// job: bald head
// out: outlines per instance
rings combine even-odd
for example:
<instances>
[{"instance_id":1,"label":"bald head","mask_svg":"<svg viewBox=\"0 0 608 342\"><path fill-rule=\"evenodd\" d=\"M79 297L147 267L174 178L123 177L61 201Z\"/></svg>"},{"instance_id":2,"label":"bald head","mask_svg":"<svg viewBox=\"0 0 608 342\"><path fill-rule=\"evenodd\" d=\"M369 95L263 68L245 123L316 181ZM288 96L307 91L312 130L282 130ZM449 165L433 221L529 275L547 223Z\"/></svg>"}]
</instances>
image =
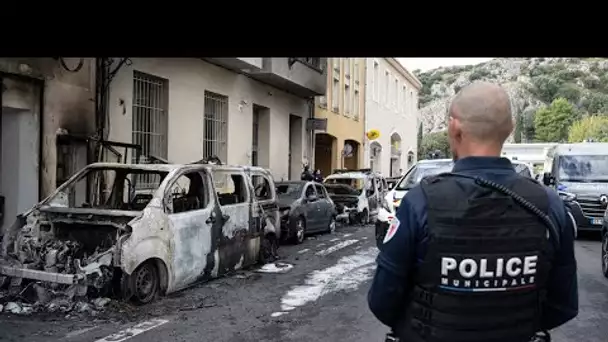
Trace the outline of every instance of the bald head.
<instances>
[{"instance_id":1,"label":"bald head","mask_svg":"<svg viewBox=\"0 0 608 342\"><path fill-rule=\"evenodd\" d=\"M496 84L485 82L475 82L461 89L452 102L449 111L450 116L458 120L460 128L465 135L472 140L478 143L498 144L502 145L511 133L513 129L513 123L511 113L511 107L509 97L505 90L500 86Z\"/></svg>"}]
</instances>

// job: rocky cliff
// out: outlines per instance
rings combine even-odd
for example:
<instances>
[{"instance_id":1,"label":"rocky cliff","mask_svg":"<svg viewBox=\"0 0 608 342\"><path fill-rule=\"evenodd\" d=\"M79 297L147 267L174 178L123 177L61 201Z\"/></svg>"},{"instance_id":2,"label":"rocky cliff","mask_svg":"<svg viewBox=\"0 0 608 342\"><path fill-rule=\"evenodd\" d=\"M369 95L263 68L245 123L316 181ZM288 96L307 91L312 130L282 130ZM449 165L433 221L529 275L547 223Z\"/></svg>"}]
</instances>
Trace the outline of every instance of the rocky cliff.
<instances>
[{"instance_id":1,"label":"rocky cliff","mask_svg":"<svg viewBox=\"0 0 608 342\"><path fill-rule=\"evenodd\" d=\"M574 105L578 113L608 113L608 59L592 58L499 58L474 66L443 67L422 73L414 71L423 85L420 95L420 116L423 134L446 129L446 119L447 107L451 99L460 88L476 80L482 80L499 83L505 88L511 97L513 113L518 124L518 128L524 132L522 136L524 141L533 139L532 135L534 114L539 107L547 105L556 98L563 97Z\"/></svg>"}]
</instances>

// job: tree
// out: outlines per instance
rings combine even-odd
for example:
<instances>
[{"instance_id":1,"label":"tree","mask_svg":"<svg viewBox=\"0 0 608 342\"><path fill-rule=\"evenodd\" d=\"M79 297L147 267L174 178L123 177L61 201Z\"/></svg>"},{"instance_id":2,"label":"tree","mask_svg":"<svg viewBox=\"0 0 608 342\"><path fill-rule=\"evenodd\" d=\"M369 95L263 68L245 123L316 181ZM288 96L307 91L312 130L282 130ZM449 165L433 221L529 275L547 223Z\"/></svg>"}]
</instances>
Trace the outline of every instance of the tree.
<instances>
[{"instance_id":1,"label":"tree","mask_svg":"<svg viewBox=\"0 0 608 342\"><path fill-rule=\"evenodd\" d=\"M542 142L562 142L566 140L568 136L568 130L572 122L576 120L573 107L565 98L557 98L552 102L550 106L543 106L536 112L534 120L535 132L535 139Z\"/></svg>"},{"instance_id":2,"label":"tree","mask_svg":"<svg viewBox=\"0 0 608 342\"><path fill-rule=\"evenodd\" d=\"M568 141L572 143L587 141L600 142L608 142L608 116L600 115L594 116L587 116L573 123L569 131Z\"/></svg>"},{"instance_id":3,"label":"tree","mask_svg":"<svg viewBox=\"0 0 608 342\"><path fill-rule=\"evenodd\" d=\"M430 153L437 150L441 151L445 158L451 155L450 151L449 142L447 134L447 131L438 132L430 133L424 136L423 137L418 149L418 160L427 159Z\"/></svg>"}]
</instances>

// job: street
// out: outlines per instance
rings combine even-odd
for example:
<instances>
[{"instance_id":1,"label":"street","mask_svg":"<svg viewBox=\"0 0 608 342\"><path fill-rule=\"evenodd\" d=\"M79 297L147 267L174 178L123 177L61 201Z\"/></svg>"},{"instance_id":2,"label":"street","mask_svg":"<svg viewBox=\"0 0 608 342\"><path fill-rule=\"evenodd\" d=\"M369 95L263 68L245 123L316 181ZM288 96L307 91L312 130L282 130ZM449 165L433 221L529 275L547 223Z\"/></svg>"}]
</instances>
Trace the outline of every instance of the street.
<instances>
[{"instance_id":1,"label":"street","mask_svg":"<svg viewBox=\"0 0 608 342\"><path fill-rule=\"evenodd\" d=\"M335 233L310 237L301 245L284 245L280 250L282 267L243 271L228 277L195 286L170 296L161 298L147 306L137 307L115 301L102 313L95 317L85 315L37 314L25 317L6 314L0 315L0 341L108 341L152 342L191 341L381 341L386 330L372 315L367 306L366 295L373 272L377 253L373 238L373 225L364 227L352 226L338 228ZM606 341L608 334L608 312L608 281L600 273L600 242L590 237L576 242L579 277L580 314L576 319L553 333L554 341L561 342L577 341L594 342Z\"/></svg>"}]
</instances>

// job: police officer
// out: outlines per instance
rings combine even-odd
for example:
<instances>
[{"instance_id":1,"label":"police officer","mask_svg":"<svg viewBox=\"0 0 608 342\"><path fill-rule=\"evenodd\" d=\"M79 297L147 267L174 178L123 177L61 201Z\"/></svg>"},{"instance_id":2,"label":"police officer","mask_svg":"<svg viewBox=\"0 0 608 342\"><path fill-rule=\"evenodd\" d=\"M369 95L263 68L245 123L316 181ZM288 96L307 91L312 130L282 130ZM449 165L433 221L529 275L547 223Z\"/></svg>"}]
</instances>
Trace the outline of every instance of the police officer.
<instances>
[{"instance_id":1,"label":"police officer","mask_svg":"<svg viewBox=\"0 0 608 342\"><path fill-rule=\"evenodd\" d=\"M500 157L503 144L513 129L510 100L503 88L490 83L478 82L463 88L455 98L449 109L448 133L455 164L451 174L427 178L406 194L384 239L377 261L377 269L368 297L370 309L378 319L393 330L386 340L413 342L431 341L442 342L529 342L538 331L547 331L563 324L578 315L578 294L574 248L574 230L566 216L565 206L556 193L532 180L518 175L508 159Z\"/></svg>"}]
</instances>

